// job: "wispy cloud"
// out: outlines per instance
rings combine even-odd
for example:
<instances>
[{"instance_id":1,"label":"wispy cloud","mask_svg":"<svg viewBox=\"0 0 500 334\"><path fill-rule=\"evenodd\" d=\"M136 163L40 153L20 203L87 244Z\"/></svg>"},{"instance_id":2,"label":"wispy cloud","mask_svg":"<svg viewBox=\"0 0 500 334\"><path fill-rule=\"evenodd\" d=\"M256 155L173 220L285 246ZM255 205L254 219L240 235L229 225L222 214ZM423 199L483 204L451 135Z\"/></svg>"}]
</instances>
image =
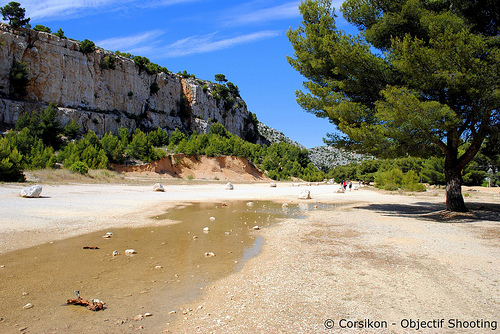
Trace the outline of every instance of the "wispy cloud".
<instances>
[{"instance_id":1,"label":"wispy cloud","mask_svg":"<svg viewBox=\"0 0 500 334\"><path fill-rule=\"evenodd\" d=\"M188 37L166 45L159 38L164 32L155 30L146 33L125 37L113 38L97 42L97 45L109 50L118 50L144 56L159 58L174 58L189 55L207 53L230 48L237 45L251 43L279 36L283 32L275 30L268 30L228 37L220 37L218 32L202 35L196 35Z\"/></svg>"},{"instance_id":2,"label":"wispy cloud","mask_svg":"<svg viewBox=\"0 0 500 334\"><path fill-rule=\"evenodd\" d=\"M217 39L216 33L200 36L194 36L180 40L163 48L163 52L162 53L164 58L173 58L193 54L206 53L229 48L236 45L250 43L278 36L282 32L273 30L266 30L233 37Z\"/></svg>"},{"instance_id":3,"label":"wispy cloud","mask_svg":"<svg viewBox=\"0 0 500 334\"><path fill-rule=\"evenodd\" d=\"M133 0L47 0L43 1L37 0L24 0L22 4L27 11L26 15L33 19L53 19L70 18L76 16L85 16L112 10L128 9L132 6L141 8L160 7L168 6L177 4L193 2L202 0L157 0L153 1ZM1 1L0 4L7 1Z\"/></svg>"},{"instance_id":4,"label":"wispy cloud","mask_svg":"<svg viewBox=\"0 0 500 334\"><path fill-rule=\"evenodd\" d=\"M129 50L142 44L148 42L154 42L160 36L164 34L164 32L160 30L154 30L130 36L124 37L110 38L96 42L96 44L105 49L110 50Z\"/></svg>"},{"instance_id":5,"label":"wispy cloud","mask_svg":"<svg viewBox=\"0 0 500 334\"><path fill-rule=\"evenodd\" d=\"M249 11L238 10L239 13L244 12L246 13L241 15L235 14L231 15L231 24L247 24L268 21L280 20L290 18L301 16L300 15L298 8L300 1L292 1L281 5L267 8L254 9Z\"/></svg>"}]
</instances>

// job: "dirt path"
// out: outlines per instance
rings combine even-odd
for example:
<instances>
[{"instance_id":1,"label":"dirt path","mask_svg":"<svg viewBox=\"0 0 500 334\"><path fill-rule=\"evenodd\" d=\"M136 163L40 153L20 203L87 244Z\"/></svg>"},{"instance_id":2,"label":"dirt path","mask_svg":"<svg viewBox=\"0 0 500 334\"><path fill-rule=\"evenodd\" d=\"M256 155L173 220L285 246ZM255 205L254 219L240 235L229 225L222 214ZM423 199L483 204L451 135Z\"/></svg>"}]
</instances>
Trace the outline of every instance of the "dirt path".
<instances>
[{"instance_id":1,"label":"dirt path","mask_svg":"<svg viewBox=\"0 0 500 334\"><path fill-rule=\"evenodd\" d=\"M496 215L489 211L480 211L460 217L447 217L436 211L443 203L427 197L379 196L375 198L361 194L359 199L363 201L342 206L335 211L312 212L306 220L287 220L272 228L257 232L265 237L266 243L261 255L250 260L241 271L216 283L200 300L184 307L184 314L176 322L167 326L168 330L175 333L280 333L415 333L418 319L431 328L421 329L420 333L490 333L500 323L500 220L498 200L492 198ZM482 214L488 219L476 219L472 217Z\"/></svg>"}]
</instances>

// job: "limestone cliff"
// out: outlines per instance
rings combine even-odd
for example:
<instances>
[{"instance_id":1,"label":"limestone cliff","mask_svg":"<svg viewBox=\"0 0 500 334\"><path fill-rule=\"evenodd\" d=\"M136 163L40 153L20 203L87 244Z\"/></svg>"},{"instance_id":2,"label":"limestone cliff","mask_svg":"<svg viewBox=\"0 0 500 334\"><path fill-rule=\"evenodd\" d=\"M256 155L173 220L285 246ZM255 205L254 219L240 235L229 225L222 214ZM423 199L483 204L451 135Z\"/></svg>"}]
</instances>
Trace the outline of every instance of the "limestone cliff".
<instances>
[{"instance_id":1,"label":"limestone cliff","mask_svg":"<svg viewBox=\"0 0 500 334\"><path fill-rule=\"evenodd\" d=\"M167 130L182 129L188 132L206 132L212 122L217 121L222 124L232 133L241 137L247 137L257 131L244 102L240 97L233 97L232 105L224 105L230 102L215 99L210 92L216 87L212 83L171 73L149 74L139 68L132 60L98 48L93 52L86 54L80 52L80 42L60 38L51 34L22 28L14 29L7 25L0 23L0 124L12 126L22 112L42 108L51 103L55 103L59 108L59 119L63 126L73 119L86 130L92 130L100 135L110 131L116 133L121 125L132 130L139 126L150 128L160 127ZM28 76L29 82L24 95L14 94L9 72L16 62L26 63L29 69ZM115 69L103 69L101 65L105 57L111 55L116 56ZM158 91L150 88L156 83Z\"/></svg>"}]
</instances>

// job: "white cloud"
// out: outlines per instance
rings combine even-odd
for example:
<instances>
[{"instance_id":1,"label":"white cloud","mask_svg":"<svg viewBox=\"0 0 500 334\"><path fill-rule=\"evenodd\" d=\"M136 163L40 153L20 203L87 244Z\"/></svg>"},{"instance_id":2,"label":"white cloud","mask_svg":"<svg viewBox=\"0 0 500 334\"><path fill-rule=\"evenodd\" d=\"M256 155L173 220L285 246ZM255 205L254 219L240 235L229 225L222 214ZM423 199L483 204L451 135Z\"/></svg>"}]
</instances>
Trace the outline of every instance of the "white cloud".
<instances>
[{"instance_id":1,"label":"white cloud","mask_svg":"<svg viewBox=\"0 0 500 334\"><path fill-rule=\"evenodd\" d=\"M146 2L142 0L47 0L43 1L37 0L23 0L22 7L26 9L26 16L35 19L56 19L78 17L96 14L96 13L129 8L132 6L143 8L152 7L159 7L191 2L201 0L159 0ZM0 4L4 2L6 3L9 1L1 1Z\"/></svg>"},{"instance_id":2,"label":"white cloud","mask_svg":"<svg viewBox=\"0 0 500 334\"><path fill-rule=\"evenodd\" d=\"M163 31L157 30L124 37L112 38L96 42L97 45L109 50L119 50L123 52L129 52L133 54L158 58L174 58L194 54L206 53L220 50L230 48L236 45L251 43L278 36L283 32L275 30L268 30L245 34L232 37L218 37L218 32L204 35L197 35L185 38L165 46L158 46L165 43L159 37L164 34Z\"/></svg>"},{"instance_id":3,"label":"white cloud","mask_svg":"<svg viewBox=\"0 0 500 334\"><path fill-rule=\"evenodd\" d=\"M298 9L299 1L292 1L278 6L267 8L254 10L242 15L233 15L231 24L246 24L267 21L279 20L284 19L296 17L301 16ZM238 10L238 12L243 12L243 10Z\"/></svg>"},{"instance_id":4,"label":"white cloud","mask_svg":"<svg viewBox=\"0 0 500 334\"><path fill-rule=\"evenodd\" d=\"M96 44L105 49L114 51L117 50L128 50L141 44L150 41L155 41L159 36L163 35L163 31L159 30L152 30L152 31L125 37L110 38L96 42Z\"/></svg>"},{"instance_id":5,"label":"white cloud","mask_svg":"<svg viewBox=\"0 0 500 334\"><path fill-rule=\"evenodd\" d=\"M193 54L206 53L229 48L236 45L250 43L278 36L281 32L277 31L267 30L228 38L218 39L216 37L216 33L214 33L202 36L193 36L180 40L161 49L164 58L173 58Z\"/></svg>"}]
</instances>

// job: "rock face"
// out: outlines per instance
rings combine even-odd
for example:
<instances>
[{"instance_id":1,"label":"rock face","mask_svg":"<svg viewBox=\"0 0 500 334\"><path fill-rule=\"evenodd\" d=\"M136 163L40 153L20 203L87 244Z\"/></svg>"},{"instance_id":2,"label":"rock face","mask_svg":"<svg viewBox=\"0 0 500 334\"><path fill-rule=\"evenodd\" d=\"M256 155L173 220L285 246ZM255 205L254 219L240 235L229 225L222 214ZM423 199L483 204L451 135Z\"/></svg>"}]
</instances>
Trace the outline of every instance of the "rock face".
<instances>
[{"instance_id":1,"label":"rock face","mask_svg":"<svg viewBox=\"0 0 500 334\"><path fill-rule=\"evenodd\" d=\"M59 108L59 120L63 126L73 119L82 126L83 131L92 130L99 135L109 132L116 133L121 125L133 131L139 125L149 128L161 128L172 131L176 128L189 132L196 131L200 133L208 131L212 122L218 121L230 132L241 137L257 132L257 125L253 123L243 100L236 96L231 103L215 99L211 93L215 85L209 82L169 73L149 74L139 68L132 60L98 48L87 55L81 52L79 42L63 39L51 34L22 28L14 29L5 24L0 24L0 124L11 125L15 123L20 113L46 107L50 103L55 103ZM27 94L20 97L14 90L9 73L15 62L24 62L29 67ZM115 56L115 69L103 69L102 65L105 57ZM156 84L159 89L155 93L151 86Z\"/></svg>"}]
</instances>

